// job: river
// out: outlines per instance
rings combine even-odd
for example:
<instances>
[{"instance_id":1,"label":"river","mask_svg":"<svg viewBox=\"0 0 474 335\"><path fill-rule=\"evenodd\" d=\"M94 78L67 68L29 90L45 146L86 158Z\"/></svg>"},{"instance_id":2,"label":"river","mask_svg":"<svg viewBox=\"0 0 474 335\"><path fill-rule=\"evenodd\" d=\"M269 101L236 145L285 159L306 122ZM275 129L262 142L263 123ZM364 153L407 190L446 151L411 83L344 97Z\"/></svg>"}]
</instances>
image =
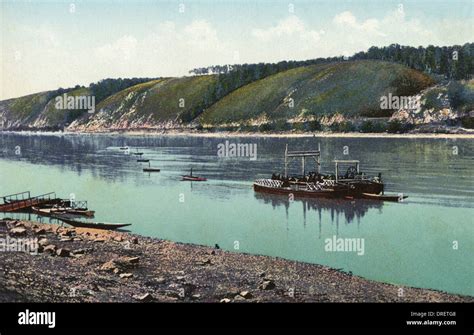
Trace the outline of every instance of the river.
<instances>
[{"instance_id":1,"label":"river","mask_svg":"<svg viewBox=\"0 0 474 335\"><path fill-rule=\"evenodd\" d=\"M89 207L96 211L96 221L133 223L129 230L138 234L187 243L213 246L217 244L223 249L246 253L267 255L330 266L370 279L402 285L435 289L474 296L474 141L469 139L375 138L342 138L306 137L302 138L159 136L0 133L0 195L30 190L34 195L53 191L65 199L72 193L77 200L88 200ZM370 174L382 173L387 193L402 193L409 196L403 203L382 203L374 201L327 200L291 201L285 197L269 196L253 193L253 179L270 177L271 172L283 172L283 155L286 143L291 150L314 149L321 145L322 171L334 171L333 159L357 159L361 161L361 170ZM257 146L257 157L218 157L218 146L227 140L231 143L246 143ZM363 238L364 252L331 252L326 249L327 239ZM137 163L136 156L119 149L129 145L132 153L139 150L152 166L162 169L160 173L143 173L142 168L148 163ZM189 172L192 167L194 174L208 177L208 182L182 182L180 176ZM299 161L289 165L293 172L300 173ZM26 215L22 218L37 219L36 215ZM310 160L306 170L312 170Z\"/></svg>"}]
</instances>

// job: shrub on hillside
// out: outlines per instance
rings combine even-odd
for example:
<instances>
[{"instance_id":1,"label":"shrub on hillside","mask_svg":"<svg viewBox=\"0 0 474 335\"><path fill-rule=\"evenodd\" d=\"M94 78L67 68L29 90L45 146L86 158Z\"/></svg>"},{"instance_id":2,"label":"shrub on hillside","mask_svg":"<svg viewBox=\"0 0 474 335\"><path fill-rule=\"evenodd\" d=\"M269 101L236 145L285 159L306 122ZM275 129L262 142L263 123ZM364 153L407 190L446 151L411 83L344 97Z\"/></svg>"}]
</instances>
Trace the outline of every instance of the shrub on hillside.
<instances>
[{"instance_id":1,"label":"shrub on hillside","mask_svg":"<svg viewBox=\"0 0 474 335\"><path fill-rule=\"evenodd\" d=\"M364 121L361 126L360 129L363 133L370 133L374 132L374 125L372 121L368 120L366 121Z\"/></svg>"},{"instance_id":2,"label":"shrub on hillside","mask_svg":"<svg viewBox=\"0 0 474 335\"><path fill-rule=\"evenodd\" d=\"M273 124L269 123L264 123L259 126L259 131L262 132L268 132L274 130Z\"/></svg>"},{"instance_id":3,"label":"shrub on hillside","mask_svg":"<svg viewBox=\"0 0 474 335\"><path fill-rule=\"evenodd\" d=\"M453 109L458 110L465 111L474 109L474 90L469 89L467 85L464 85L459 82L451 82L448 86L448 94L450 102Z\"/></svg>"},{"instance_id":4,"label":"shrub on hillside","mask_svg":"<svg viewBox=\"0 0 474 335\"><path fill-rule=\"evenodd\" d=\"M334 132L351 132L356 130L356 129L352 122L348 121L344 121L339 123L334 123L330 126L330 130Z\"/></svg>"},{"instance_id":5,"label":"shrub on hillside","mask_svg":"<svg viewBox=\"0 0 474 335\"><path fill-rule=\"evenodd\" d=\"M322 128L322 126L320 122L316 120L311 121L307 122L307 129L311 131L320 131Z\"/></svg>"},{"instance_id":6,"label":"shrub on hillside","mask_svg":"<svg viewBox=\"0 0 474 335\"><path fill-rule=\"evenodd\" d=\"M286 120L282 119L281 119L274 122L274 129L277 131L288 131L292 129L292 125L287 122Z\"/></svg>"},{"instance_id":7,"label":"shrub on hillside","mask_svg":"<svg viewBox=\"0 0 474 335\"><path fill-rule=\"evenodd\" d=\"M387 131L390 133L404 133L414 128L414 125L406 123L403 123L398 120L393 120L388 123Z\"/></svg>"},{"instance_id":8,"label":"shrub on hillside","mask_svg":"<svg viewBox=\"0 0 474 335\"><path fill-rule=\"evenodd\" d=\"M379 122L370 120L366 120L361 124L360 128L359 128L361 132L366 133L376 133L385 132L387 129L386 124L383 122Z\"/></svg>"},{"instance_id":9,"label":"shrub on hillside","mask_svg":"<svg viewBox=\"0 0 474 335\"><path fill-rule=\"evenodd\" d=\"M465 117L461 118L461 123L464 128L474 129L474 117Z\"/></svg>"},{"instance_id":10,"label":"shrub on hillside","mask_svg":"<svg viewBox=\"0 0 474 335\"><path fill-rule=\"evenodd\" d=\"M307 130L307 126L306 123L300 122L296 123L293 123L293 124L292 128L297 131L305 131Z\"/></svg>"}]
</instances>

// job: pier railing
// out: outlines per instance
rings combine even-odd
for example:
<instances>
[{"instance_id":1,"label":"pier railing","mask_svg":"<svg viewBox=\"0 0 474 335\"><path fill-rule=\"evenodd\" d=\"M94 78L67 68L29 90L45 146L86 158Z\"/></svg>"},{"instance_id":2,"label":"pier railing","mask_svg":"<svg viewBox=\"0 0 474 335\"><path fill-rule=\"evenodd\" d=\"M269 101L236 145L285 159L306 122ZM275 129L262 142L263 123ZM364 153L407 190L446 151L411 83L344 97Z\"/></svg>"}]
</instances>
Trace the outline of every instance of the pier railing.
<instances>
[{"instance_id":1,"label":"pier railing","mask_svg":"<svg viewBox=\"0 0 474 335\"><path fill-rule=\"evenodd\" d=\"M26 192L22 192L8 195L2 197L4 203L16 202L17 201L29 199L31 198L30 191L24 191Z\"/></svg>"},{"instance_id":2,"label":"pier railing","mask_svg":"<svg viewBox=\"0 0 474 335\"><path fill-rule=\"evenodd\" d=\"M74 209L87 209L88 207L88 202L85 200L77 200L65 199L61 201L61 205L65 206L66 207L70 207Z\"/></svg>"},{"instance_id":3,"label":"pier railing","mask_svg":"<svg viewBox=\"0 0 474 335\"><path fill-rule=\"evenodd\" d=\"M50 203L58 200L55 192L51 192L33 197L30 196L30 191L26 192L21 192L21 193L4 196L3 197L4 204L0 204L0 212L10 212L19 210L24 209L28 209L34 206L42 204Z\"/></svg>"}]
</instances>

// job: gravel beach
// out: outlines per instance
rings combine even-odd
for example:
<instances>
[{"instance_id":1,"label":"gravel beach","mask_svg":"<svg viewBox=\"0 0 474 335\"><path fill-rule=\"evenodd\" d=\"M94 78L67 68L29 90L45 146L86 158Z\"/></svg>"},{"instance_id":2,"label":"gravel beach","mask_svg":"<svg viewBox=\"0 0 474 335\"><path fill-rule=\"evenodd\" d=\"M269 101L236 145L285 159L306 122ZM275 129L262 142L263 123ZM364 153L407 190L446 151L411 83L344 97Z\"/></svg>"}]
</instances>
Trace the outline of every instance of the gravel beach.
<instances>
[{"instance_id":1,"label":"gravel beach","mask_svg":"<svg viewBox=\"0 0 474 335\"><path fill-rule=\"evenodd\" d=\"M113 232L94 229L68 228L58 225L5 219L0 221L0 237L4 242L7 238L31 242L31 246L37 247L37 252L31 253L15 251L0 252L0 302L311 302L474 302L474 297L455 295L433 290L406 287L376 282L323 266L270 257L230 252L208 247L179 243L134 235L126 232Z\"/></svg>"}]
</instances>

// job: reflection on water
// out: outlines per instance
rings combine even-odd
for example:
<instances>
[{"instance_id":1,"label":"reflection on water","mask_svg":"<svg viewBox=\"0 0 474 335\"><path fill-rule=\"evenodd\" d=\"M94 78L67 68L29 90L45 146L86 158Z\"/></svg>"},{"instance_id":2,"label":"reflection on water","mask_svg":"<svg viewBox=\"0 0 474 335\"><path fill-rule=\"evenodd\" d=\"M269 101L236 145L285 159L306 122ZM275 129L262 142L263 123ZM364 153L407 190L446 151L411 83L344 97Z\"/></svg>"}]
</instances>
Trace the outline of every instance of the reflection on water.
<instances>
[{"instance_id":1,"label":"reflection on water","mask_svg":"<svg viewBox=\"0 0 474 335\"><path fill-rule=\"evenodd\" d=\"M355 220L357 220L357 224L360 224L361 220L369 210L378 210L380 214L383 206L383 202L360 199L350 201L341 199L326 199L322 198L314 199L309 199L297 198L291 201L285 196L268 194L254 193L256 199L275 208L280 206L285 208L287 222L289 219L289 211L290 205L294 205L301 204L303 216L303 224L306 225L308 215L313 215L318 218L318 222L321 232L322 218L322 214L325 213L330 214L331 222L335 222L337 227L339 227L340 217L344 219L346 224L350 224ZM308 219L313 223L312 217Z\"/></svg>"},{"instance_id":2,"label":"reflection on water","mask_svg":"<svg viewBox=\"0 0 474 335\"><path fill-rule=\"evenodd\" d=\"M170 137L99 135L22 135L0 132L0 196L28 190L37 195L52 191L65 198L74 193L77 199L87 200L91 209L96 211L96 221L133 223L129 230L135 233L178 241L212 246L217 242L223 249L234 250L234 241L240 241L240 252L268 255L327 265L372 279L414 286L426 287L474 295L472 256L474 252L474 142L468 139L320 138L238 138ZM290 203L286 197L253 193L252 184L254 179L270 177L273 172L283 172L283 153L287 142L290 149L309 150L322 146L322 172L333 172L333 159L357 159L361 161L361 170L373 176L382 171L387 193L402 192L410 197L403 203L385 203L367 200L296 199ZM364 238L366 251L363 257L325 252L323 241L334 236ZM226 141L257 144L258 155L255 161L244 158L218 158L217 145ZM143 173L142 168L148 164L136 163L136 157L118 149L128 145L133 153L136 147L153 166L162 169L159 173ZM194 173L209 178L205 183L181 182L181 175L189 172L192 167ZM9 213L4 216L36 220L36 215ZM290 166L290 173L299 173L298 161ZM451 247L455 240L462 247L454 252ZM343 150L347 145L350 154L344 155ZM457 154L453 154L453 146L457 146ZM50 218L42 218L43 222L50 222ZM21 152L15 153L17 146Z\"/></svg>"}]
</instances>

